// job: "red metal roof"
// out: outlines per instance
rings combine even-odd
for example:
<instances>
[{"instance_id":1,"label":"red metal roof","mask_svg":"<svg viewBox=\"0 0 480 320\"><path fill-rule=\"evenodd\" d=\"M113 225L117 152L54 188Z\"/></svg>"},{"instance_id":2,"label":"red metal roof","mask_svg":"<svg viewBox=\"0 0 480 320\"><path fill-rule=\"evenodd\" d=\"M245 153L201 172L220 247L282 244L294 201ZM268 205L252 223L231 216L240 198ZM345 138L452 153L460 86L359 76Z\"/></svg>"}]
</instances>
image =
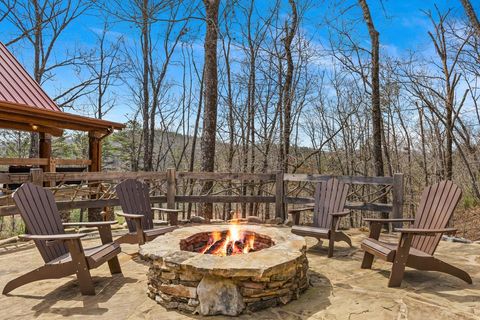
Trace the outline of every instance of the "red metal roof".
<instances>
[{"instance_id":1,"label":"red metal roof","mask_svg":"<svg viewBox=\"0 0 480 320\"><path fill-rule=\"evenodd\" d=\"M25 105L35 108L61 112L61 111L54 101L47 95L41 87L27 72L15 57L7 49L1 41L0 43L0 102L7 102Z\"/></svg>"}]
</instances>

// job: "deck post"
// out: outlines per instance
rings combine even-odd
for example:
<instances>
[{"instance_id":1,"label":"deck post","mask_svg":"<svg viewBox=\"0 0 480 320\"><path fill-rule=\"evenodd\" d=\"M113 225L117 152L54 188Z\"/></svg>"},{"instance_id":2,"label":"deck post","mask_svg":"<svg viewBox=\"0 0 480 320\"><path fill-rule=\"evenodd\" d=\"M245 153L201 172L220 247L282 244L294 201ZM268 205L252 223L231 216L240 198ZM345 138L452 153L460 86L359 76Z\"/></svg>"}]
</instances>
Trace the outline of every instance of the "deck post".
<instances>
[{"instance_id":1,"label":"deck post","mask_svg":"<svg viewBox=\"0 0 480 320\"><path fill-rule=\"evenodd\" d=\"M392 186L393 190L392 193L392 218L403 218L403 214L404 192L404 177L402 173L395 173L393 176L393 182ZM392 223L393 228L398 228L402 226L402 222Z\"/></svg>"},{"instance_id":2,"label":"deck post","mask_svg":"<svg viewBox=\"0 0 480 320\"><path fill-rule=\"evenodd\" d=\"M48 161L47 165L42 165L43 172L56 172L56 164L55 159L52 158L52 145L51 136L49 133L41 132L39 134L39 158L46 159ZM43 186L50 187L55 187L55 181L46 181Z\"/></svg>"},{"instance_id":3,"label":"deck post","mask_svg":"<svg viewBox=\"0 0 480 320\"><path fill-rule=\"evenodd\" d=\"M39 186L43 186L43 169L41 168L34 168L30 169L30 179L32 183Z\"/></svg>"},{"instance_id":4,"label":"deck post","mask_svg":"<svg viewBox=\"0 0 480 320\"><path fill-rule=\"evenodd\" d=\"M91 164L89 166L89 172L97 172L101 171L101 156L102 152L101 147L101 133L93 131L89 131L89 160L91 160Z\"/></svg>"},{"instance_id":5,"label":"deck post","mask_svg":"<svg viewBox=\"0 0 480 320\"><path fill-rule=\"evenodd\" d=\"M284 172L280 170L281 171L277 171L276 175L275 188L275 217L277 218L281 218L284 222L285 218L284 196Z\"/></svg>"},{"instance_id":6,"label":"deck post","mask_svg":"<svg viewBox=\"0 0 480 320\"><path fill-rule=\"evenodd\" d=\"M94 131L89 131L89 160L91 160L88 170L90 172L97 172L101 171L101 156L102 152L101 147L101 141L102 133ZM88 221L103 221L102 212L102 208L88 208ZM98 195L93 194L89 197L92 199L96 199ZM94 184L90 186L94 188L98 185Z\"/></svg>"},{"instance_id":7,"label":"deck post","mask_svg":"<svg viewBox=\"0 0 480 320\"><path fill-rule=\"evenodd\" d=\"M42 158L51 159L51 142L51 135L47 133L41 132L40 131L39 138L39 158ZM44 166L41 166L44 171L45 172L49 172L50 167L48 165Z\"/></svg>"},{"instance_id":8,"label":"deck post","mask_svg":"<svg viewBox=\"0 0 480 320\"><path fill-rule=\"evenodd\" d=\"M176 172L175 168L168 168L167 171L167 208L170 209L177 209L175 208L176 186ZM172 226L174 225L178 225L178 214L174 213L169 213L168 216L168 220Z\"/></svg>"}]
</instances>

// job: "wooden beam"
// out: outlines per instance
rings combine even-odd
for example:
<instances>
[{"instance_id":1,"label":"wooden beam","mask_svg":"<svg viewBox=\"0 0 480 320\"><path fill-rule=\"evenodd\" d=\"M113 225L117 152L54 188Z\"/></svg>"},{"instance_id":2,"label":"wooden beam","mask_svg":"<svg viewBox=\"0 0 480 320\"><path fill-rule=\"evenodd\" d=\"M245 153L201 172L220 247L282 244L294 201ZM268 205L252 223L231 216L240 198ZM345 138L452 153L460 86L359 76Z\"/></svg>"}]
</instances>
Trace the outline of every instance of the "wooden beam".
<instances>
[{"instance_id":1,"label":"wooden beam","mask_svg":"<svg viewBox=\"0 0 480 320\"><path fill-rule=\"evenodd\" d=\"M0 158L0 165L24 165L41 166L45 166L49 165L49 158L40 158ZM57 166L60 165L84 166L87 166L91 164L91 161L87 159L57 159L55 158L53 159ZM75 174L80 174L79 172Z\"/></svg>"},{"instance_id":2,"label":"wooden beam","mask_svg":"<svg viewBox=\"0 0 480 320\"><path fill-rule=\"evenodd\" d=\"M55 159L57 166L59 165L63 165L82 166L88 166L92 164L91 160L87 159Z\"/></svg>"},{"instance_id":3,"label":"wooden beam","mask_svg":"<svg viewBox=\"0 0 480 320\"><path fill-rule=\"evenodd\" d=\"M36 166L44 166L48 165L48 159L44 158L0 158L0 165L8 165L8 166L12 165L29 166L27 165Z\"/></svg>"},{"instance_id":4,"label":"wooden beam","mask_svg":"<svg viewBox=\"0 0 480 320\"><path fill-rule=\"evenodd\" d=\"M268 173L241 173L219 172L177 172L177 178L180 179L205 180L225 181L234 180L242 181L243 180L270 181L274 182L276 178L276 174Z\"/></svg>"},{"instance_id":5,"label":"wooden beam","mask_svg":"<svg viewBox=\"0 0 480 320\"><path fill-rule=\"evenodd\" d=\"M53 125L53 127L85 131L90 131L94 130L99 131L111 131L112 129L119 130L126 128L124 124L108 121L101 119L97 119L63 112L41 109L16 103L6 102L1 101L0 105L2 108L2 119L9 120L15 119L14 115L20 117L22 123L30 123L35 120L39 122L39 124L44 125L39 121L43 121L56 123L59 125Z\"/></svg>"},{"instance_id":6,"label":"wooden beam","mask_svg":"<svg viewBox=\"0 0 480 320\"><path fill-rule=\"evenodd\" d=\"M357 176L335 176L331 175L309 174L287 174L287 173L283 175L285 181L299 182L308 181L313 182L326 181L331 178L335 178L345 183L354 184L379 185L393 185L393 177L379 177Z\"/></svg>"},{"instance_id":7,"label":"wooden beam","mask_svg":"<svg viewBox=\"0 0 480 320\"><path fill-rule=\"evenodd\" d=\"M31 132L49 133L53 136L62 136L63 134L63 130L55 127L49 127L33 124L35 123L23 123L5 120L0 120L0 128Z\"/></svg>"},{"instance_id":8,"label":"wooden beam","mask_svg":"<svg viewBox=\"0 0 480 320\"><path fill-rule=\"evenodd\" d=\"M75 123L65 122L61 120L52 119L44 118L42 117L38 118L33 115L25 114L16 114L12 113L2 112L0 115L0 120L22 123L27 125L31 125L33 124L39 126L60 128L81 131L97 130L101 132L102 128L94 127L89 126ZM104 128L104 132L108 132L108 128Z\"/></svg>"}]
</instances>

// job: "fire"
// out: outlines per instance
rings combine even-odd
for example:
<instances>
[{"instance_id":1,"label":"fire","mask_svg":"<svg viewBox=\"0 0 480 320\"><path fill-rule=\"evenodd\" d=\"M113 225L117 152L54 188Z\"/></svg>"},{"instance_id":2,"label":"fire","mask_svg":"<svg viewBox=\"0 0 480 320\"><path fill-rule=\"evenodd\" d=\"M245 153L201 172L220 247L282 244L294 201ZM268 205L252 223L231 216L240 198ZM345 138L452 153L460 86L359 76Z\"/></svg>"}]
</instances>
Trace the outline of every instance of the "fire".
<instances>
[{"instance_id":1,"label":"fire","mask_svg":"<svg viewBox=\"0 0 480 320\"><path fill-rule=\"evenodd\" d=\"M226 233L218 232L212 232L210 236L206 245L200 252L206 254L212 254L220 256L227 256L239 254L244 254L255 250L255 235L253 234L247 233L240 229L240 226L236 224L232 224L229 229Z\"/></svg>"}]
</instances>

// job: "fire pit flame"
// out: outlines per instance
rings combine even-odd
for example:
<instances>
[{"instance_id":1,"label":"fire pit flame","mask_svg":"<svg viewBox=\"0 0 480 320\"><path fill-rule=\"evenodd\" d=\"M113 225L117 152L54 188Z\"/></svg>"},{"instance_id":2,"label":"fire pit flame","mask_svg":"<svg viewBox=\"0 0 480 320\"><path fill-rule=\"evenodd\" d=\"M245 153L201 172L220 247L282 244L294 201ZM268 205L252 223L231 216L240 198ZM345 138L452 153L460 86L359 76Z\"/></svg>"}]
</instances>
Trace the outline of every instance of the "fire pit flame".
<instances>
[{"instance_id":1,"label":"fire pit flame","mask_svg":"<svg viewBox=\"0 0 480 320\"><path fill-rule=\"evenodd\" d=\"M221 232L213 232L211 233L207 243L204 248L200 250L200 253L207 254L211 254L221 256L228 256L240 254L245 254L254 251L256 251L255 246L255 235L243 232L238 225L232 224L226 234L222 234Z\"/></svg>"}]
</instances>

